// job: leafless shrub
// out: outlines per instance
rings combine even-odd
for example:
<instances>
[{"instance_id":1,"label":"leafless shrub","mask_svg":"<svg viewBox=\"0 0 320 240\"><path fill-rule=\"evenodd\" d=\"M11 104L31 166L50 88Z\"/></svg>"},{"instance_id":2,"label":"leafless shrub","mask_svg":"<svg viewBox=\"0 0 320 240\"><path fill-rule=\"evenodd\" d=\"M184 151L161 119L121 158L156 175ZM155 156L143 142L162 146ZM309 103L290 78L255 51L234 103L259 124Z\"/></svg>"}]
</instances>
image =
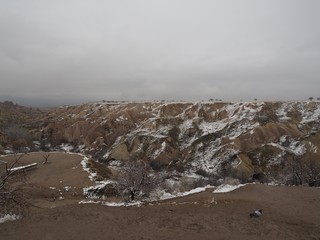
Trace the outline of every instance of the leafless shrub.
<instances>
[{"instance_id":1,"label":"leafless shrub","mask_svg":"<svg viewBox=\"0 0 320 240\"><path fill-rule=\"evenodd\" d=\"M14 161L10 164L6 162L2 161L2 165L5 165L5 167L1 168L0 175L0 215L11 214L16 214L20 215L24 213L25 209L27 209L28 205L27 199L25 194L21 190L17 182L22 183L24 178L21 172L17 173L16 171L9 171L17 165L19 161L23 156L21 153L20 155L14 154Z\"/></svg>"},{"instance_id":2,"label":"leafless shrub","mask_svg":"<svg viewBox=\"0 0 320 240\"><path fill-rule=\"evenodd\" d=\"M313 158L312 157L306 158L301 158L297 156L293 155L288 155L284 157L284 158L280 166L269 166L265 174L267 181L265 182L273 182L282 184L293 185L304 185L312 187L320 187L320 163L319 159Z\"/></svg>"},{"instance_id":3,"label":"leafless shrub","mask_svg":"<svg viewBox=\"0 0 320 240\"><path fill-rule=\"evenodd\" d=\"M42 156L44 159L43 164L46 164L47 163L50 156L50 153L46 154L42 155Z\"/></svg>"},{"instance_id":4,"label":"leafless shrub","mask_svg":"<svg viewBox=\"0 0 320 240\"><path fill-rule=\"evenodd\" d=\"M311 187L316 187L320 186L320 161L316 159L311 158L303 159L297 157L293 157L289 159L288 164L287 170L289 174L288 184L289 183L295 185L307 185Z\"/></svg>"},{"instance_id":5,"label":"leafless shrub","mask_svg":"<svg viewBox=\"0 0 320 240\"><path fill-rule=\"evenodd\" d=\"M156 187L158 182L159 182L159 178L153 173L151 171L150 167L142 162L128 161L124 163L119 172L115 177L117 183L115 187L120 195L127 201L133 201L140 197L148 197L151 191Z\"/></svg>"}]
</instances>

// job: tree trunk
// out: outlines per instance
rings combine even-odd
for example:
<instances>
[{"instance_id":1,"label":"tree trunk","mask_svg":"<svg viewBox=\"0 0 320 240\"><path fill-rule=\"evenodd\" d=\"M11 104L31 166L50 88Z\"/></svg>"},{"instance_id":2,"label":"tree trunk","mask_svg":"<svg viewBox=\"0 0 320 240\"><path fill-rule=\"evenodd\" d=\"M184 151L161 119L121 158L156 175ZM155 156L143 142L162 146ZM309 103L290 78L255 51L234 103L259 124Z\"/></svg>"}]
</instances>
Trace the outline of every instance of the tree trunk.
<instances>
[{"instance_id":1,"label":"tree trunk","mask_svg":"<svg viewBox=\"0 0 320 240\"><path fill-rule=\"evenodd\" d=\"M130 200L133 201L134 201L135 195L134 191L130 191Z\"/></svg>"}]
</instances>

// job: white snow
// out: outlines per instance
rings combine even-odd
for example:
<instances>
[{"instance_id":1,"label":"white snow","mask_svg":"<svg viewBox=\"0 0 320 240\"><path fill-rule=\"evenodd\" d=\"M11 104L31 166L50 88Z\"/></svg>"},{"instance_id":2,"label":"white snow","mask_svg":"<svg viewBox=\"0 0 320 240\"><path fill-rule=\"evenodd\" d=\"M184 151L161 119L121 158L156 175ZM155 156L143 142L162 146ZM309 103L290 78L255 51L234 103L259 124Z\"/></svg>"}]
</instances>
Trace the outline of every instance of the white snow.
<instances>
[{"instance_id":1,"label":"white snow","mask_svg":"<svg viewBox=\"0 0 320 240\"><path fill-rule=\"evenodd\" d=\"M227 123L226 121L218 121L214 122L202 122L199 126L199 127L203 132L205 134L216 133L214 132L220 131L226 127Z\"/></svg>"},{"instance_id":2,"label":"white snow","mask_svg":"<svg viewBox=\"0 0 320 240\"><path fill-rule=\"evenodd\" d=\"M161 195L158 199L154 199L148 202L151 203L155 201L171 199L179 197L181 197L193 194L202 192L206 190L208 188L214 188L211 186L207 186L205 187L201 187L190 190L191 191L176 193L172 194L168 193L163 190L161 193ZM94 203L112 207L121 207L136 206L140 206L144 203L140 201L134 202L110 202L102 201L86 200L82 200L84 201L80 201L79 204Z\"/></svg>"},{"instance_id":3,"label":"white snow","mask_svg":"<svg viewBox=\"0 0 320 240\"><path fill-rule=\"evenodd\" d=\"M91 186L89 187L83 188L83 193L87 198L96 199L100 198L100 196L95 195L94 191L99 189L103 189L106 185L110 184L114 184L116 182L109 180L105 181L97 181L95 186Z\"/></svg>"},{"instance_id":4,"label":"white snow","mask_svg":"<svg viewBox=\"0 0 320 240\"><path fill-rule=\"evenodd\" d=\"M188 129L192 128L193 122L192 120L188 119L186 120L179 126L180 130L179 138L181 139L183 138L185 134Z\"/></svg>"},{"instance_id":5,"label":"white snow","mask_svg":"<svg viewBox=\"0 0 320 240\"><path fill-rule=\"evenodd\" d=\"M314 153L318 153L318 147L314 145L310 142L309 143L310 147L310 151Z\"/></svg>"},{"instance_id":6,"label":"white snow","mask_svg":"<svg viewBox=\"0 0 320 240\"><path fill-rule=\"evenodd\" d=\"M20 216L13 214L14 215L7 214L5 215L4 215L0 217L0 224L8 221L14 221L20 219Z\"/></svg>"},{"instance_id":7,"label":"white snow","mask_svg":"<svg viewBox=\"0 0 320 240\"><path fill-rule=\"evenodd\" d=\"M128 119L129 118L122 116L120 116L114 120L117 122L127 121Z\"/></svg>"},{"instance_id":8,"label":"white snow","mask_svg":"<svg viewBox=\"0 0 320 240\"><path fill-rule=\"evenodd\" d=\"M317 107L314 111L308 112L304 112L304 115L302 120L301 123L307 123L315 121L319 121L320 119L320 105L318 104L317 103ZM307 108L305 107L306 108L301 108L303 109Z\"/></svg>"},{"instance_id":9,"label":"white snow","mask_svg":"<svg viewBox=\"0 0 320 240\"><path fill-rule=\"evenodd\" d=\"M89 179L92 181L94 181L94 179L96 176L96 174L90 171L90 170L87 166L88 162L88 158L84 156L83 157L83 161L82 159L81 163L83 170L89 173Z\"/></svg>"},{"instance_id":10,"label":"white snow","mask_svg":"<svg viewBox=\"0 0 320 240\"><path fill-rule=\"evenodd\" d=\"M280 137L280 143L283 144L286 142L288 136L286 135L284 135Z\"/></svg>"},{"instance_id":11,"label":"white snow","mask_svg":"<svg viewBox=\"0 0 320 240\"><path fill-rule=\"evenodd\" d=\"M161 148L162 149L156 149L152 155L153 160L154 159L158 157L165 149L166 145L166 144L165 140L163 143L162 141Z\"/></svg>"},{"instance_id":12,"label":"white snow","mask_svg":"<svg viewBox=\"0 0 320 240\"><path fill-rule=\"evenodd\" d=\"M159 200L164 200L171 199L179 197L187 196L192 194L199 193L205 191L207 187L198 187L200 188L196 188L186 192L178 192L171 194L172 193L168 193L164 191L163 190L161 197L160 195Z\"/></svg>"},{"instance_id":13,"label":"white snow","mask_svg":"<svg viewBox=\"0 0 320 240\"><path fill-rule=\"evenodd\" d=\"M67 192L71 189L73 188L70 186L66 186L62 188Z\"/></svg>"},{"instance_id":14,"label":"white snow","mask_svg":"<svg viewBox=\"0 0 320 240\"><path fill-rule=\"evenodd\" d=\"M27 168L34 167L38 165L37 163L33 163L31 164L30 164L22 166L9 169L10 172L12 172L25 169Z\"/></svg>"},{"instance_id":15,"label":"white snow","mask_svg":"<svg viewBox=\"0 0 320 240\"><path fill-rule=\"evenodd\" d=\"M291 104L289 103L282 103L281 107L278 110L277 108L276 114L280 122L286 122L291 120L291 118L287 116L287 112L292 111L293 108Z\"/></svg>"},{"instance_id":16,"label":"white snow","mask_svg":"<svg viewBox=\"0 0 320 240\"><path fill-rule=\"evenodd\" d=\"M294 154L298 156L302 156L306 151L306 149L303 143L301 143L298 141L292 141L289 146L289 150L293 152Z\"/></svg>"},{"instance_id":17,"label":"white snow","mask_svg":"<svg viewBox=\"0 0 320 240\"><path fill-rule=\"evenodd\" d=\"M79 204L99 204L104 206L115 207L128 207L135 206L140 207L143 203L141 201L133 202L106 202L102 201L86 200L82 200L84 201L80 201Z\"/></svg>"},{"instance_id":18,"label":"white snow","mask_svg":"<svg viewBox=\"0 0 320 240\"><path fill-rule=\"evenodd\" d=\"M60 148L66 152L70 152L74 149L73 146L72 146L68 144L61 144Z\"/></svg>"},{"instance_id":19,"label":"white snow","mask_svg":"<svg viewBox=\"0 0 320 240\"><path fill-rule=\"evenodd\" d=\"M205 191L207 187L199 187L194 189L193 189L189 191L181 193L182 194L178 194L178 196L185 196L201 192Z\"/></svg>"},{"instance_id":20,"label":"white snow","mask_svg":"<svg viewBox=\"0 0 320 240\"><path fill-rule=\"evenodd\" d=\"M223 185L218 186L218 188L217 188L212 192L215 193L225 193L234 191L234 190L244 186L247 184L231 185L227 184L223 184Z\"/></svg>"},{"instance_id":21,"label":"white snow","mask_svg":"<svg viewBox=\"0 0 320 240\"><path fill-rule=\"evenodd\" d=\"M12 151L14 150L6 149L4 150L4 151L6 155L11 154L15 153Z\"/></svg>"},{"instance_id":22,"label":"white snow","mask_svg":"<svg viewBox=\"0 0 320 240\"><path fill-rule=\"evenodd\" d=\"M194 169L198 169L200 168L206 171L210 171L211 172L215 171L217 166L218 166L217 162L220 160L214 157L217 151L219 151L222 146L219 147L221 140L222 139L218 138L215 141L211 142L208 146L204 147L202 143L198 144L195 149L194 156L193 158L197 160L193 162L192 160L191 165Z\"/></svg>"},{"instance_id":23,"label":"white snow","mask_svg":"<svg viewBox=\"0 0 320 240\"><path fill-rule=\"evenodd\" d=\"M157 200L149 201L149 203L160 200L165 200L172 199L180 197L188 196L189 195L206 191L207 188L215 188L212 186L207 185L209 186L196 188L186 192L174 193L175 194L168 193L163 190L161 193L161 195ZM79 204L94 203L112 207L121 207L126 206L124 207L131 206L140 206L144 203L140 201L128 203L126 202L110 202L100 201L88 200L84 200L79 202ZM247 184L231 185L225 184L227 185L222 185L217 188L212 192L215 193L225 193L230 192L238 188L245 186Z\"/></svg>"},{"instance_id":24,"label":"white snow","mask_svg":"<svg viewBox=\"0 0 320 240\"><path fill-rule=\"evenodd\" d=\"M119 203L115 202L105 202L101 204L107 206L112 207L125 207L136 206L140 207L142 204L142 202L140 201L136 201L138 202L117 202Z\"/></svg>"},{"instance_id":25,"label":"white snow","mask_svg":"<svg viewBox=\"0 0 320 240\"><path fill-rule=\"evenodd\" d=\"M109 167L120 167L122 164L123 163L119 160L111 160L108 164Z\"/></svg>"}]
</instances>

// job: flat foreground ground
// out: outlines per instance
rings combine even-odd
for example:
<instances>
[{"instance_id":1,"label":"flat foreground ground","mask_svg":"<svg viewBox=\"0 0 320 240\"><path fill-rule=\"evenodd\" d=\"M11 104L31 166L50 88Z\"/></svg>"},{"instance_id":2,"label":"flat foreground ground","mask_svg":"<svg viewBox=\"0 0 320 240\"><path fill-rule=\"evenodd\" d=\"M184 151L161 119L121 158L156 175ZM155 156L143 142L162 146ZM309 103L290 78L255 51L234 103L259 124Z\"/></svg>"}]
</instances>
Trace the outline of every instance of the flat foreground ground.
<instances>
[{"instance_id":1,"label":"flat foreground ground","mask_svg":"<svg viewBox=\"0 0 320 240\"><path fill-rule=\"evenodd\" d=\"M77 204L82 198L77 191L70 195L66 195L64 200L47 199L43 200L39 193L30 194L35 197L38 207L31 208L27 216L20 220L0 224L0 239L39 239L43 240L72 239L177 239L284 239L320 239L320 188L269 186L257 184L246 186L229 193L212 193L212 188L204 192L184 197L160 202L139 207L108 207L95 204ZM58 189L60 185L65 187L63 183L70 177L68 184L75 189L90 185L86 172L73 172L77 176L69 176L69 173L62 181L58 171L53 177L49 174L51 181L49 185L55 183ZM255 209L263 209L263 215L259 218L250 218L248 214ZM81 157L74 162L70 170L76 171ZM32 177L34 186L39 186L37 181ZM53 157L50 165L55 166ZM42 181L43 188L49 187ZM30 185L30 192L34 191ZM67 194L60 189L60 193ZM76 155L65 155L71 157Z\"/></svg>"}]
</instances>

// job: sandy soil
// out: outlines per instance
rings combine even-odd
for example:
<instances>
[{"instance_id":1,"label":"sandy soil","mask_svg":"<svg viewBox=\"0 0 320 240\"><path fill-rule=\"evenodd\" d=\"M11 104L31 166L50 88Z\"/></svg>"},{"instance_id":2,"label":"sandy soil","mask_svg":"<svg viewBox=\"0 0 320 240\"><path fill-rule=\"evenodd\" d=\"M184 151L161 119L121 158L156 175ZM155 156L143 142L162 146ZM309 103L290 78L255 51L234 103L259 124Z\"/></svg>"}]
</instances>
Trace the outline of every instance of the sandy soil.
<instances>
[{"instance_id":1,"label":"sandy soil","mask_svg":"<svg viewBox=\"0 0 320 240\"><path fill-rule=\"evenodd\" d=\"M22 188L26 191L30 198L30 202L34 205L40 207L52 207L64 205L73 202L77 203L79 199L83 199L83 188L94 185L94 183L87 178L89 174L83 170L81 163L83 157L75 154L59 153L50 153L47 164L42 164L44 160L43 155L47 154L49 153L30 153L25 155L21 158L16 166L22 166L34 163L38 163L38 166L34 169L30 170L24 174L25 179L22 179L23 184ZM10 163L14 160L13 155L2 159Z\"/></svg>"},{"instance_id":2,"label":"sandy soil","mask_svg":"<svg viewBox=\"0 0 320 240\"><path fill-rule=\"evenodd\" d=\"M77 204L82 196L65 194L65 200L50 201L40 195L32 193L36 196L40 207L32 208L26 217L17 221L0 224L0 239L109 239L242 239L320 239L320 188L274 186L258 185L245 186L230 193L212 193L212 188L204 192L184 197L160 202L139 207L108 207L95 204ZM40 173L46 166L42 166L37 169L39 175L30 172L30 180L36 186L41 186L45 188L52 185L60 188L66 185L79 187L91 184L86 173L74 167L79 166L80 159L73 155L61 155L57 154L52 160L50 167L54 165L56 169L55 178L47 172L48 179L44 181L46 174ZM248 217L250 212L258 208L263 209L263 216L257 219ZM59 169L58 165L70 164L69 170L63 174L64 169ZM69 158L75 158L73 164L69 163ZM36 180L42 176L41 181ZM30 192L34 191L30 186ZM46 200L50 204L45 204Z\"/></svg>"}]
</instances>

